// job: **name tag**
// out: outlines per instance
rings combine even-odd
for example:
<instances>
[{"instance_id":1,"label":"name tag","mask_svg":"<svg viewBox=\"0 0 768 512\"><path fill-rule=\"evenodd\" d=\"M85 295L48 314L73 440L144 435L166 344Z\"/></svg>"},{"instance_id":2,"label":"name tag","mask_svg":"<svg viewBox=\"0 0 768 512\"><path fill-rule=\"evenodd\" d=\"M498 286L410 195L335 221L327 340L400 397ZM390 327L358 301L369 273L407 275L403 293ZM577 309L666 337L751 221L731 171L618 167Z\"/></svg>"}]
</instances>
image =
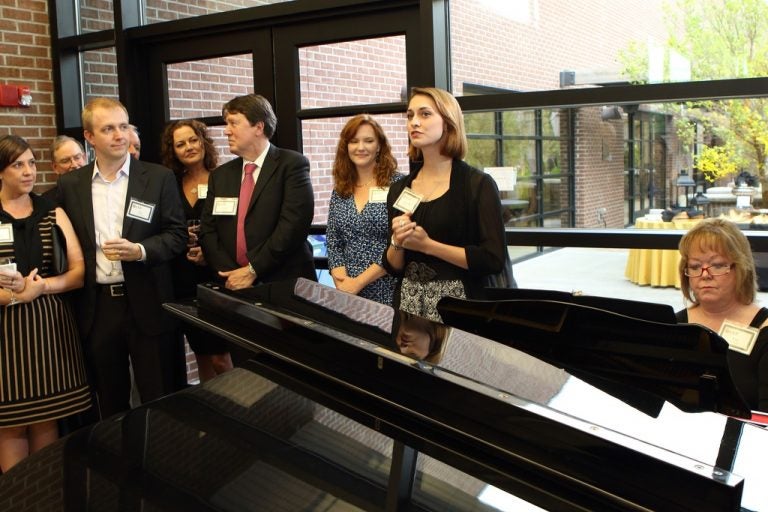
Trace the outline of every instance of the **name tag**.
<instances>
[{"instance_id":1,"label":"name tag","mask_svg":"<svg viewBox=\"0 0 768 512\"><path fill-rule=\"evenodd\" d=\"M212 215L233 216L237 214L238 197L215 197L213 208Z\"/></svg>"},{"instance_id":2,"label":"name tag","mask_svg":"<svg viewBox=\"0 0 768 512\"><path fill-rule=\"evenodd\" d=\"M372 203L385 203L388 195L389 187L374 187L369 189L369 196L368 201Z\"/></svg>"},{"instance_id":3,"label":"name tag","mask_svg":"<svg viewBox=\"0 0 768 512\"><path fill-rule=\"evenodd\" d=\"M7 224L0 224L0 244L12 244L14 240L13 230L11 224L5 223Z\"/></svg>"},{"instance_id":4,"label":"name tag","mask_svg":"<svg viewBox=\"0 0 768 512\"><path fill-rule=\"evenodd\" d=\"M199 199L205 199L207 198L208 186L207 184L198 184L197 187L197 194Z\"/></svg>"},{"instance_id":5,"label":"name tag","mask_svg":"<svg viewBox=\"0 0 768 512\"><path fill-rule=\"evenodd\" d=\"M415 192L410 187L405 187L404 189L393 205L394 208L406 213L412 214L418 206L423 198L421 195Z\"/></svg>"},{"instance_id":6,"label":"name tag","mask_svg":"<svg viewBox=\"0 0 768 512\"><path fill-rule=\"evenodd\" d=\"M156 205L140 201L134 198L131 198L128 208L127 217L142 221L148 223L151 221L153 214Z\"/></svg>"},{"instance_id":7,"label":"name tag","mask_svg":"<svg viewBox=\"0 0 768 512\"><path fill-rule=\"evenodd\" d=\"M750 355L753 349L759 333L758 329L752 327L740 325L731 321L725 320L722 324L718 334L729 344L729 349L748 355Z\"/></svg>"}]
</instances>

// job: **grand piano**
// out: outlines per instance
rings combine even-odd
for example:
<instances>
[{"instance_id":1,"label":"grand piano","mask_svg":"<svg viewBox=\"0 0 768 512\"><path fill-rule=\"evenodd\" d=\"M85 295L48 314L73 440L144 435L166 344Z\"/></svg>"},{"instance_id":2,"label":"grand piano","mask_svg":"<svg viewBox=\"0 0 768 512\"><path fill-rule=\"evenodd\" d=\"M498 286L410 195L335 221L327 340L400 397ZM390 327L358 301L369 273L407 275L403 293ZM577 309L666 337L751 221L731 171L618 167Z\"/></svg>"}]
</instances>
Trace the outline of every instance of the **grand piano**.
<instances>
[{"instance_id":1,"label":"grand piano","mask_svg":"<svg viewBox=\"0 0 768 512\"><path fill-rule=\"evenodd\" d=\"M768 509L768 475L761 460L768 451L768 430L754 424L727 371L725 342L707 329L632 317L604 308L551 298L504 300L489 303L444 299L439 306L447 326L428 326L381 305L300 278L233 293L212 284L199 287L197 300L165 305L179 318L220 335L239 354L243 364L227 374L76 432L59 442L63 471L61 507L56 510L454 510L650 510L743 511ZM23 463L0 479L0 504L23 478ZM420 323L424 331L425 351L405 332Z\"/></svg>"}]
</instances>

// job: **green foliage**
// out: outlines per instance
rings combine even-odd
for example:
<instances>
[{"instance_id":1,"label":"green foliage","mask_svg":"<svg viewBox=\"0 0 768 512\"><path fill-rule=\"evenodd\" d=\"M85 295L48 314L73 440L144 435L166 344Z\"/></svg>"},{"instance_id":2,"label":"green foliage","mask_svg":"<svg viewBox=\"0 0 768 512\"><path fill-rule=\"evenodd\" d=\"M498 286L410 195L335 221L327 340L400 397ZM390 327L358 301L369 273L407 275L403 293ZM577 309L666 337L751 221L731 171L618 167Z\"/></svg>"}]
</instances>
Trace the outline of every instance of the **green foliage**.
<instances>
[{"instance_id":1,"label":"green foliage","mask_svg":"<svg viewBox=\"0 0 768 512\"><path fill-rule=\"evenodd\" d=\"M689 60L691 67L691 80L710 80L768 76L768 2L764 0L675 0L666 4L664 10L669 36L665 46L667 58L673 51ZM667 112L673 114L677 134L684 148L691 152L697 140L697 125L702 126L707 138L721 139L726 146L702 149L695 161L726 166L719 170L712 169L706 176L728 175L733 166L742 167L762 177L766 174L765 164L768 153L768 100L761 98L687 103L678 110L670 108ZM634 82L646 82L649 68L647 43L632 42L619 56L624 69L624 75ZM668 67L664 73L668 80Z\"/></svg>"}]
</instances>

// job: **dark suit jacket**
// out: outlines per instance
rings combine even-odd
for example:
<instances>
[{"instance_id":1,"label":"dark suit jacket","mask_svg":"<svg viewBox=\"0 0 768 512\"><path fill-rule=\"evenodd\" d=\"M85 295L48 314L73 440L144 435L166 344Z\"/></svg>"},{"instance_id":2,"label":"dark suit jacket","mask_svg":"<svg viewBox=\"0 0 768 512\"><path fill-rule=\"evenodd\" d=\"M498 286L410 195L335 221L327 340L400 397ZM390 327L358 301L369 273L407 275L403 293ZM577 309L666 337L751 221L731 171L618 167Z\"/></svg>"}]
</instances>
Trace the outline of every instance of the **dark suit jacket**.
<instances>
[{"instance_id":1,"label":"dark suit jacket","mask_svg":"<svg viewBox=\"0 0 768 512\"><path fill-rule=\"evenodd\" d=\"M307 240L314 211L314 197L309 175L309 162L304 156L296 152L271 146L260 171L246 216L245 227L248 259L257 274L258 282L268 282L298 277L316 280L311 246ZM241 267L236 261L236 239L237 215L225 216L211 214L216 197L238 197L241 185L243 158L237 158L219 167L210 174L208 192L201 220L200 242L207 262L217 271L227 271Z\"/></svg>"},{"instance_id":2,"label":"dark suit jacket","mask_svg":"<svg viewBox=\"0 0 768 512\"><path fill-rule=\"evenodd\" d=\"M131 198L156 206L149 223L124 216L122 231L123 237L133 242L141 243L146 251L146 261L123 262L122 266L129 304L140 329L149 336L171 331L174 327L171 317L163 310L161 303L173 301L173 289L169 262L177 255L186 250L187 232L184 215L175 177L170 170L158 165L130 159L129 180L125 205L127 213ZM58 182L58 203L68 214L82 247L85 260L85 286L76 296L76 313L82 337L86 337L91 329L97 295L96 270L96 246L91 184L94 164L90 164L61 176Z\"/></svg>"}]
</instances>

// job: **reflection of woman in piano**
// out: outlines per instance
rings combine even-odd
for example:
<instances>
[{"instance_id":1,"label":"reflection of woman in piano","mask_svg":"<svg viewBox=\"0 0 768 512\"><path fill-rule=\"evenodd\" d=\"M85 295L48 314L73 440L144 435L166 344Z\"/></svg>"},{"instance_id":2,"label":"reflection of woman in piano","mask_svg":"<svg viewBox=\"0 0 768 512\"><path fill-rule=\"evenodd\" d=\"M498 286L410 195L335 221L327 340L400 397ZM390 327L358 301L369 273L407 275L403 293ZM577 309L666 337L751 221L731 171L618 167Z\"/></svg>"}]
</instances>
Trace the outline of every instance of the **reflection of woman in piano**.
<instances>
[{"instance_id":1,"label":"reflection of woman in piano","mask_svg":"<svg viewBox=\"0 0 768 512\"><path fill-rule=\"evenodd\" d=\"M738 331L740 339L746 350L736 350L735 339L726 332L723 336L731 345L728 355L729 368L736 385L749 407L755 410L768 411L768 327L768 309L756 304L756 270L748 240L734 223L721 219L708 219L700 222L682 237L679 247L681 258L679 270L683 295L691 304L688 308L677 313L678 321L701 324L719 333L725 321L735 325L731 332ZM749 344L749 340L754 340L754 345Z\"/></svg>"},{"instance_id":2,"label":"reflection of woman in piano","mask_svg":"<svg viewBox=\"0 0 768 512\"><path fill-rule=\"evenodd\" d=\"M382 255L388 243L389 235L386 207L386 194L391 182L401 179L402 175L396 173L397 164L383 130L377 121L367 114L360 114L351 118L342 129L333 168L334 186L330 201L327 228L328 263L331 276L337 289L351 293L386 304L391 305L396 282L384 269L381 264Z\"/></svg>"},{"instance_id":3,"label":"reflection of woman in piano","mask_svg":"<svg viewBox=\"0 0 768 512\"><path fill-rule=\"evenodd\" d=\"M433 88L413 88L408 108L409 158L419 167L404 179L391 185L387 201L392 232L391 243L386 253L384 265L390 273L403 276L399 292L394 298L400 309L437 321L441 320L436 308L437 302L444 296L484 298L483 280L487 275L500 273L506 258L506 249L500 199L497 187L492 178L462 161L467 151L467 142L461 110L455 98L448 92Z\"/></svg>"},{"instance_id":4,"label":"reflection of woman in piano","mask_svg":"<svg viewBox=\"0 0 768 512\"><path fill-rule=\"evenodd\" d=\"M448 331L447 326L404 312L400 310L400 322L395 341L401 353L413 358L426 361L433 364L439 363L444 352Z\"/></svg>"}]
</instances>

